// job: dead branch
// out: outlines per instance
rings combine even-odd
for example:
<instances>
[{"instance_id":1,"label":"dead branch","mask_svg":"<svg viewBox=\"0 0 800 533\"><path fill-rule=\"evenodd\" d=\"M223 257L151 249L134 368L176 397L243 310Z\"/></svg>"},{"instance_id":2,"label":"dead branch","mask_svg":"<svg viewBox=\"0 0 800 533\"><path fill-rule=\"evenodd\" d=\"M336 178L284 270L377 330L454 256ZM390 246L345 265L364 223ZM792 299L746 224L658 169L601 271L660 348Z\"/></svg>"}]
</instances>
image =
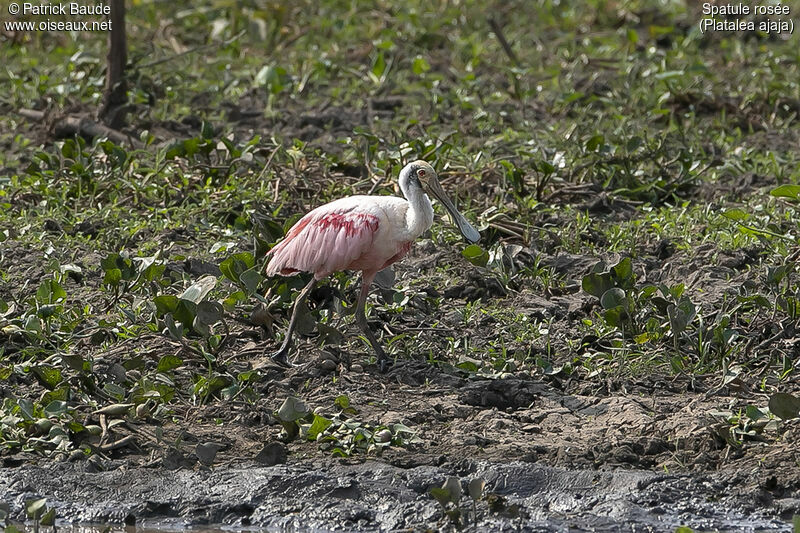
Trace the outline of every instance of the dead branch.
<instances>
[{"instance_id":1,"label":"dead branch","mask_svg":"<svg viewBox=\"0 0 800 533\"><path fill-rule=\"evenodd\" d=\"M102 124L96 122L85 116L69 115L56 120L53 127L53 133L58 137L68 137L76 135L80 135L89 138L105 137L117 144L124 145L128 145L138 149L144 146L139 140ZM22 108L17 111L19 115L29 119L41 122L46 118L47 114L44 111Z\"/></svg>"}]
</instances>

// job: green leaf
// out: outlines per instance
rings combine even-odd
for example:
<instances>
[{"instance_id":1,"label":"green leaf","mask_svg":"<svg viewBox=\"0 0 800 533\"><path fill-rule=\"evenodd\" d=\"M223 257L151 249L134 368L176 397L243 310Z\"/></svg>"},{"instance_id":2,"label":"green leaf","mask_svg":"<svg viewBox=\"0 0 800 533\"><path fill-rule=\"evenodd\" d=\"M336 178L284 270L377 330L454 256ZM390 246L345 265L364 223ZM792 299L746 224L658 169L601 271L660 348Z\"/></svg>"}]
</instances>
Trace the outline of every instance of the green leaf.
<instances>
[{"instance_id":1,"label":"green leaf","mask_svg":"<svg viewBox=\"0 0 800 533\"><path fill-rule=\"evenodd\" d=\"M787 393L781 393L779 392L772 395L769 401L768 406L771 413L784 420L796 418L800 415L800 398L799 398Z\"/></svg>"},{"instance_id":2,"label":"green leaf","mask_svg":"<svg viewBox=\"0 0 800 533\"><path fill-rule=\"evenodd\" d=\"M726 210L722 214L722 216L731 220L736 221L742 221L747 220L750 216L750 214L739 208L734 208Z\"/></svg>"},{"instance_id":3,"label":"green leaf","mask_svg":"<svg viewBox=\"0 0 800 533\"><path fill-rule=\"evenodd\" d=\"M603 308L607 310L624 307L627 302L626 294L624 290L617 287L615 287L606 291L600 298L600 303Z\"/></svg>"},{"instance_id":4,"label":"green leaf","mask_svg":"<svg viewBox=\"0 0 800 533\"><path fill-rule=\"evenodd\" d=\"M468 246L462 251L462 255L471 263L477 266L485 267L487 265L489 258L489 253L479 246L474 244Z\"/></svg>"},{"instance_id":5,"label":"green leaf","mask_svg":"<svg viewBox=\"0 0 800 533\"><path fill-rule=\"evenodd\" d=\"M315 414L314 419L307 433L307 440L316 440L319 435L324 432L327 428L331 426L333 422L319 415Z\"/></svg>"},{"instance_id":6,"label":"green leaf","mask_svg":"<svg viewBox=\"0 0 800 533\"><path fill-rule=\"evenodd\" d=\"M39 499L30 499L25 501L25 508L26 514L30 519L35 520L39 520L42 515L46 510L46 498L41 498Z\"/></svg>"},{"instance_id":7,"label":"green leaf","mask_svg":"<svg viewBox=\"0 0 800 533\"><path fill-rule=\"evenodd\" d=\"M207 275L202 277L189 287L181 294L180 299L191 302L198 305L216 285L217 279L215 276Z\"/></svg>"},{"instance_id":8,"label":"green leaf","mask_svg":"<svg viewBox=\"0 0 800 533\"><path fill-rule=\"evenodd\" d=\"M47 417L57 417L67 412L67 403L64 401L58 400L50 401L44 409L44 412Z\"/></svg>"},{"instance_id":9,"label":"green leaf","mask_svg":"<svg viewBox=\"0 0 800 533\"><path fill-rule=\"evenodd\" d=\"M748 405L746 408L746 413L747 417L751 420L756 421L765 417L765 415L763 411L753 405Z\"/></svg>"},{"instance_id":10,"label":"green leaf","mask_svg":"<svg viewBox=\"0 0 800 533\"><path fill-rule=\"evenodd\" d=\"M196 316L197 306L194 302L182 299L179 299L177 307L174 313L174 318L181 322L184 326L188 327L192 325Z\"/></svg>"},{"instance_id":11,"label":"green leaf","mask_svg":"<svg viewBox=\"0 0 800 533\"><path fill-rule=\"evenodd\" d=\"M629 288L633 286L634 278L631 259L629 258L625 258L612 268L613 275L618 285L624 288Z\"/></svg>"},{"instance_id":12,"label":"green leaf","mask_svg":"<svg viewBox=\"0 0 800 533\"><path fill-rule=\"evenodd\" d=\"M383 52L379 52L373 63L372 69L372 73L376 79L380 79L386 71L386 64Z\"/></svg>"},{"instance_id":13,"label":"green leaf","mask_svg":"<svg viewBox=\"0 0 800 533\"><path fill-rule=\"evenodd\" d=\"M696 306L686 297L682 297L677 305L672 304L667 307L667 313L671 328L674 334L678 334L684 331L689 324L693 321L696 315Z\"/></svg>"},{"instance_id":14,"label":"green leaf","mask_svg":"<svg viewBox=\"0 0 800 533\"><path fill-rule=\"evenodd\" d=\"M334 400L334 404L341 409L347 409L350 405L350 401L348 396L346 395L340 395Z\"/></svg>"},{"instance_id":15,"label":"green leaf","mask_svg":"<svg viewBox=\"0 0 800 533\"><path fill-rule=\"evenodd\" d=\"M299 399L293 396L288 396L276 413L279 419L286 422L293 422L302 418L311 413L310 409Z\"/></svg>"},{"instance_id":16,"label":"green leaf","mask_svg":"<svg viewBox=\"0 0 800 533\"><path fill-rule=\"evenodd\" d=\"M433 498L437 500L437 501L442 507L446 507L447 504L450 500L450 495L448 491L443 488L435 487L430 489L430 493Z\"/></svg>"},{"instance_id":17,"label":"green leaf","mask_svg":"<svg viewBox=\"0 0 800 533\"><path fill-rule=\"evenodd\" d=\"M119 285L122 279L122 270L115 268L111 268L113 269L106 270L105 275L103 280L103 284L115 286Z\"/></svg>"},{"instance_id":18,"label":"green leaf","mask_svg":"<svg viewBox=\"0 0 800 533\"><path fill-rule=\"evenodd\" d=\"M62 374L59 369L51 366L40 365L40 366L33 367L32 371L41 385L51 390L55 388L62 380Z\"/></svg>"},{"instance_id":19,"label":"green leaf","mask_svg":"<svg viewBox=\"0 0 800 533\"><path fill-rule=\"evenodd\" d=\"M666 80L678 78L683 77L686 73L682 70L674 70L670 71L667 71L655 74L654 78L658 80Z\"/></svg>"},{"instance_id":20,"label":"green leaf","mask_svg":"<svg viewBox=\"0 0 800 533\"><path fill-rule=\"evenodd\" d=\"M167 313L164 317L165 324L170 335L174 340L179 341L183 338L183 327L178 327L174 320L172 313Z\"/></svg>"},{"instance_id":21,"label":"green leaf","mask_svg":"<svg viewBox=\"0 0 800 533\"><path fill-rule=\"evenodd\" d=\"M157 367L157 372L167 372L183 365L184 361L180 358L174 355L163 355L159 361Z\"/></svg>"},{"instance_id":22,"label":"green leaf","mask_svg":"<svg viewBox=\"0 0 800 533\"><path fill-rule=\"evenodd\" d=\"M605 292L614 287L614 283L610 273L606 272L607 273L591 273L583 277L582 282L582 289L587 293L600 299Z\"/></svg>"},{"instance_id":23,"label":"green leaf","mask_svg":"<svg viewBox=\"0 0 800 533\"><path fill-rule=\"evenodd\" d=\"M431 69L430 65L426 59L419 55L415 57L415 58L412 64L412 72L416 75L420 75L430 70Z\"/></svg>"},{"instance_id":24,"label":"green leaf","mask_svg":"<svg viewBox=\"0 0 800 533\"><path fill-rule=\"evenodd\" d=\"M214 131L213 126L209 121L203 121L201 125L201 135L203 139L213 139L214 135Z\"/></svg>"},{"instance_id":25,"label":"green leaf","mask_svg":"<svg viewBox=\"0 0 800 533\"><path fill-rule=\"evenodd\" d=\"M159 318L163 316L167 313L174 313L177 308L179 300L175 295L159 295L154 298L153 301L156 307L156 314Z\"/></svg>"},{"instance_id":26,"label":"green leaf","mask_svg":"<svg viewBox=\"0 0 800 533\"><path fill-rule=\"evenodd\" d=\"M58 300L66 298L66 293L62 286L56 281L51 279L43 281L37 290L36 299L39 303L46 304L57 302Z\"/></svg>"},{"instance_id":27,"label":"green leaf","mask_svg":"<svg viewBox=\"0 0 800 533\"><path fill-rule=\"evenodd\" d=\"M241 273L240 277L240 281L244 287L245 287L249 294L255 293L261 283L265 278L259 273L257 268L254 267L245 271Z\"/></svg>"},{"instance_id":28,"label":"green leaf","mask_svg":"<svg viewBox=\"0 0 800 533\"><path fill-rule=\"evenodd\" d=\"M54 526L55 522L56 513L55 508L51 508L45 512L40 518L39 522L41 526Z\"/></svg>"},{"instance_id":29,"label":"green leaf","mask_svg":"<svg viewBox=\"0 0 800 533\"><path fill-rule=\"evenodd\" d=\"M770 191L770 194L775 197L788 198L794 200L800 199L800 185L786 184L787 185L782 185L775 188Z\"/></svg>"},{"instance_id":30,"label":"green leaf","mask_svg":"<svg viewBox=\"0 0 800 533\"><path fill-rule=\"evenodd\" d=\"M450 476L446 478L446 480L441 488L447 492L449 501L457 506L461 498L462 490L460 479L454 476Z\"/></svg>"},{"instance_id":31,"label":"green leaf","mask_svg":"<svg viewBox=\"0 0 800 533\"><path fill-rule=\"evenodd\" d=\"M254 267L255 265L255 261L252 254L248 252L242 252L230 256L220 264L220 269L224 276L235 283L239 285L241 274L245 271Z\"/></svg>"},{"instance_id":32,"label":"green leaf","mask_svg":"<svg viewBox=\"0 0 800 533\"><path fill-rule=\"evenodd\" d=\"M474 501L480 500L483 494L485 487L486 483L484 479L478 478L470 480L468 488L470 496Z\"/></svg>"},{"instance_id":33,"label":"green leaf","mask_svg":"<svg viewBox=\"0 0 800 533\"><path fill-rule=\"evenodd\" d=\"M217 302L209 301L202 301L197 307L197 315L196 317L199 322L205 325L212 325L222 320L224 313L222 305Z\"/></svg>"},{"instance_id":34,"label":"green leaf","mask_svg":"<svg viewBox=\"0 0 800 533\"><path fill-rule=\"evenodd\" d=\"M609 309L604 312L603 316L607 324L613 327L621 327L623 324L623 320L626 314L626 310L621 307L614 307L616 308Z\"/></svg>"},{"instance_id":35,"label":"green leaf","mask_svg":"<svg viewBox=\"0 0 800 533\"><path fill-rule=\"evenodd\" d=\"M604 144L605 140L603 135L599 134L593 136L586 142L585 147L587 151L595 151Z\"/></svg>"}]
</instances>

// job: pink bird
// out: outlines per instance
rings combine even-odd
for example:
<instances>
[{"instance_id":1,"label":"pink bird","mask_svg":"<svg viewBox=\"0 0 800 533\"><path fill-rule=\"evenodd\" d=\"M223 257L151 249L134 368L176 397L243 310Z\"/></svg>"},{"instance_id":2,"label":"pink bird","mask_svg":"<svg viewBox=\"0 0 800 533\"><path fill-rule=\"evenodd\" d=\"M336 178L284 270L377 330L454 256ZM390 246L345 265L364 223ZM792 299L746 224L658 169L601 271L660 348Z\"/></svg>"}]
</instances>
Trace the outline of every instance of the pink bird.
<instances>
[{"instance_id":1,"label":"pink bird","mask_svg":"<svg viewBox=\"0 0 800 533\"><path fill-rule=\"evenodd\" d=\"M337 271L358 270L362 271L362 283L354 318L376 352L381 372L385 369L387 356L370 329L365 314L365 306L370 286L377 273L405 256L416 239L432 226L434 215L433 207L426 193L430 193L443 204L464 237L471 242L477 242L481 235L456 209L445 193L432 166L421 159L406 165L400 172L399 185L405 199L392 196L376 196L358 195L340 199L318 207L307 214L290 229L284 239L266 254L271 257L266 269L267 275L291 276L299 272L313 273L313 278L302 290L296 299L285 338L279 350L271 355L272 360L284 366L290 366L287 358L296 321L298 308L318 281Z\"/></svg>"}]
</instances>

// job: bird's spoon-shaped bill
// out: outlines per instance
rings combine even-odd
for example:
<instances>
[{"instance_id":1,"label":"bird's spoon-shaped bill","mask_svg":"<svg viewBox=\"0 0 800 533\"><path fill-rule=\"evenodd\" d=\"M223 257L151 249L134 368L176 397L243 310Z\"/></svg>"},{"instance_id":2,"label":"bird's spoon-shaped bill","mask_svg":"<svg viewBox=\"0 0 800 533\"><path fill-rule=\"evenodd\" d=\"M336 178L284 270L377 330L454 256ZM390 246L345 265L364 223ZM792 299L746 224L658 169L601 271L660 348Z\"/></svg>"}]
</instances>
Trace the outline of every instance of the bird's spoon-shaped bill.
<instances>
[{"instance_id":1,"label":"bird's spoon-shaped bill","mask_svg":"<svg viewBox=\"0 0 800 533\"><path fill-rule=\"evenodd\" d=\"M472 243L480 241L480 234L460 213L455 207L446 194L438 180L434 177L427 182L427 187L430 193L445 206L459 230L466 240Z\"/></svg>"}]
</instances>

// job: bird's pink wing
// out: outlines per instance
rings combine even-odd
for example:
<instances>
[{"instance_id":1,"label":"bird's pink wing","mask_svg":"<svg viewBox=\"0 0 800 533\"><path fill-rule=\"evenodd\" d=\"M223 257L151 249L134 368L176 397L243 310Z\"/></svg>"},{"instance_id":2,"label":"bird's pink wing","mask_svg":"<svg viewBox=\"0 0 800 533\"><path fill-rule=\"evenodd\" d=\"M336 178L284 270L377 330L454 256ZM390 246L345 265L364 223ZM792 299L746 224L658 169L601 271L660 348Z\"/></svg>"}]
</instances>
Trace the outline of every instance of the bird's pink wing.
<instances>
[{"instance_id":1,"label":"bird's pink wing","mask_svg":"<svg viewBox=\"0 0 800 533\"><path fill-rule=\"evenodd\" d=\"M272 257L267 267L266 275L289 275L302 271L314 273L317 279L321 279L336 271L345 270L371 248L380 223L379 218L373 214L357 211L352 208L337 210L324 209L324 206L307 214L291 228L284 240L273 248L269 253Z\"/></svg>"}]
</instances>

